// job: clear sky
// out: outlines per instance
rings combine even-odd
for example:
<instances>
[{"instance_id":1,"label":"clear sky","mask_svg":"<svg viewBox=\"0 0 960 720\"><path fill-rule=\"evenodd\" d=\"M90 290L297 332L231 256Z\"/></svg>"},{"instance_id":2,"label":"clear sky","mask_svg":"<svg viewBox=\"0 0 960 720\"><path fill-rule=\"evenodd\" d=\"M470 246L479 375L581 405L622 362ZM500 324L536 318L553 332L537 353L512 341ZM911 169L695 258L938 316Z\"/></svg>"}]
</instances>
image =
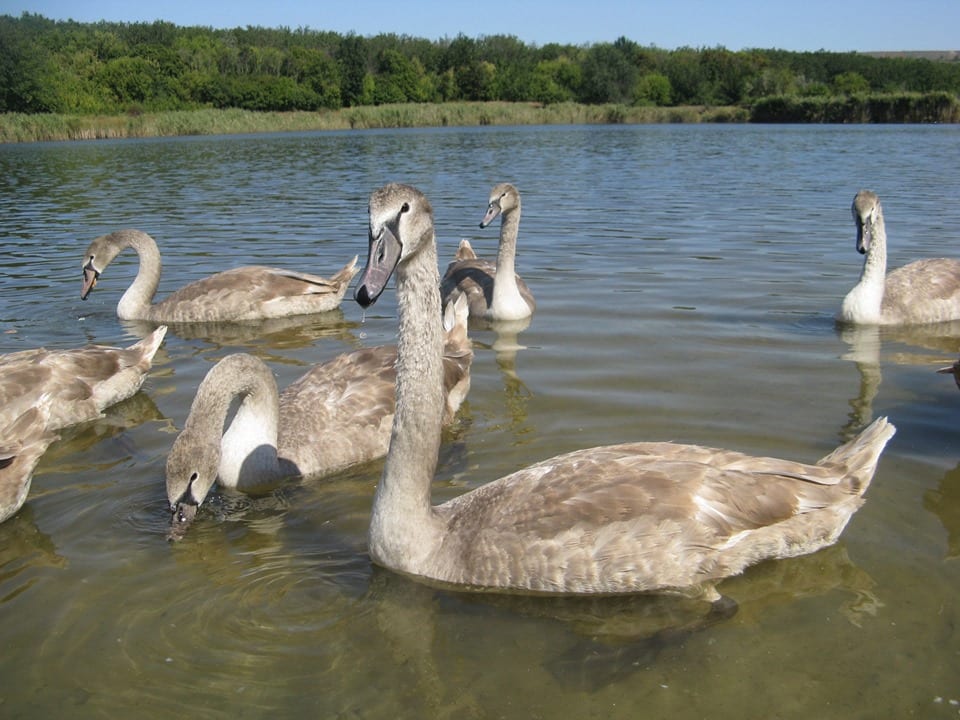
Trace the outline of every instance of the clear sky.
<instances>
[{"instance_id":1,"label":"clear sky","mask_svg":"<svg viewBox=\"0 0 960 720\"><path fill-rule=\"evenodd\" d=\"M101 20L135 22L162 20L183 26L195 25L223 28L250 26L304 28L365 36L388 33L435 40L463 35L473 38L498 34L514 35L526 44L589 44L612 41L622 35L638 43L668 49L681 47L774 48L797 51L942 50L960 50L960 0L697 0L432 0L171 0L156 2L127 0L0 0L0 13L18 16L25 11L51 18L93 22Z\"/></svg>"}]
</instances>

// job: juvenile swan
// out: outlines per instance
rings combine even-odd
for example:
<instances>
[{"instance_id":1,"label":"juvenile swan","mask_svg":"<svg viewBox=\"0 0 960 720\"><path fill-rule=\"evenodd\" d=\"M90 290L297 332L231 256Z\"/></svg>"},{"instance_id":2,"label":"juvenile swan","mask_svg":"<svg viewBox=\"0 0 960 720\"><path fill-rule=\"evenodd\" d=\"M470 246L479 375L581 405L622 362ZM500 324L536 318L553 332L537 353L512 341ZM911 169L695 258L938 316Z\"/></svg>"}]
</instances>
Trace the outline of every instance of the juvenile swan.
<instances>
[{"instance_id":1,"label":"juvenile swan","mask_svg":"<svg viewBox=\"0 0 960 720\"><path fill-rule=\"evenodd\" d=\"M480 228L485 228L500 214L501 220L498 254L496 264L477 257L468 240L462 239L454 260L448 266L441 284L441 292L444 306L461 295L468 297L470 318L499 321L518 320L530 317L535 309L535 300L525 282L515 272L516 245L521 211L519 191L510 183L500 183L491 190L487 211L480 223Z\"/></svg>"},{"instance_id":2,"label":"juvenile swan","mask_svg":"<svg viewBox=\"0 0 960 720\"><path fill-rule=\"evenodd\" d=\"M161 325L144 339L128 348L118 348L99 345L89 345L82 348L61 350L33 349L0 356L0 426L8 425L29 408L36 405L44 394L51 397L47 426L54 430L98 418L104 409L134 395L141 387L152 365L153 359L168 329Z\"/></svg>"},{"instance_id":3,"label":"juvenile swan","mask_svg":"<svg viewBox=\"0 0 960 720\"><path fill-rule=\"evenodd\" d=\"M223 486L249 492L266 489L288 478L314 479L386 454L394 414L397 346L378 346L341 355L326 363L317 365L279 394L273 374L261 360L243 353L226 356L209 371L199 387L183 429L169 453L166 468L166 482L175 536L183 534L216 480ZM437 388L443 392L436 423L450 424L469 389L472 352L466 330L467 312L465 302L450 308L443 321L447 328L446 345L437 349L437 363L444 375ZM230 424L226 424L235 400L240 400Z\"/></svg>"},{"instance_id":4,"label":"juvenile swan","mask_svg":"<svg viewBox=\"0 0 960 720\"><path fill-rule=\"evenodd\" d=\"M834 543L855 510L861 506L881 452L895 429L885 418L878 419L859 436L812 465L697 446L662 443L637 443L587 449L548 459L434 507L431 503L431 486L437 461L442 407L440 349L444 340L434 319L439 314L438 273L432 209L426 198L412 187L392 183L373 192L369 202L369 256L354 297L364 308L374 303L395 270L400 326L397 371L397 405L389 451L373 503L368 548L373 562L418 579L461 588L532 593L591 593L680 592L718 599L713 583L761 560L806 554Z\"/></svg>"},{"instance_id":5,"label":"juvenile swan","mask_svg":"<svg viewBox=\"0 0 960 720\"><path fill-rule=\"evenodd\" d=\"M860 190L853 199L852 212L857 229L856 248L865 258L859 282L845 297L837 319L844 322L862 324L897 325L944 322L960 318L960 261L946 258L927 259L913 262L890 273L886 273L887 255L885 226L881 205L877 194L868 190Z\"/></svg>"},{"instance_id":6,"label":"juvenile swan","mask_svg":"<svg viewBox=\"0 0 960 720\"><path fill-rule=\"evenodd\" d=\"M56 433L49 428L50 395L43 395L39 402L12 420L0 420L0 523L14 515L22 506L26 500L30 488L33 472L40 458L51 443L57 439Z\"/></svg>"},{"instance_id":7,"label":"juvenile swan","mask_svg":"<svg viewBox=\"0 0 960 720\"><path fill-rule=\"evenodd\" d=\"M140 262L136 278L121 298L117 308L118 317L127 320L147 320L157 322L227 322L276 318L329 311L338 307L356 271L356 256L330 279L305 273L262 266L244 266L218 273L186 285L158 303L151 305L160 281L161 261L157 244L151 236L139 230L125 229L101 236L92 241L84 256L81 298L86 300L109 263L126 248L132 248L137 252Z\"/></svg>"}]
</instances>

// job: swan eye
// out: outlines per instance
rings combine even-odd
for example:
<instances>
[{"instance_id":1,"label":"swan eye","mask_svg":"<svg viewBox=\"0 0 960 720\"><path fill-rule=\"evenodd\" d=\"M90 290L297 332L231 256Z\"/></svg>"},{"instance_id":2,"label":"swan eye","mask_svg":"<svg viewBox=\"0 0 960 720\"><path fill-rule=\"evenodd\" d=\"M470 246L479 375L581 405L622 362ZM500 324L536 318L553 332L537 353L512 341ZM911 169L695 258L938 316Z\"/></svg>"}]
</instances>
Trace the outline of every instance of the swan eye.
<instances>
[{"instance_id":1,"label":"swan eye","mask_svg":"<svg viewBox=\"0 0 960 720\"><path fill-rule=\"evenodd\" d=\"M402 214L407 212L411 209L409 203L406 202L405 201L401 207L400 212Z\"/></svg>"}]
</instances>

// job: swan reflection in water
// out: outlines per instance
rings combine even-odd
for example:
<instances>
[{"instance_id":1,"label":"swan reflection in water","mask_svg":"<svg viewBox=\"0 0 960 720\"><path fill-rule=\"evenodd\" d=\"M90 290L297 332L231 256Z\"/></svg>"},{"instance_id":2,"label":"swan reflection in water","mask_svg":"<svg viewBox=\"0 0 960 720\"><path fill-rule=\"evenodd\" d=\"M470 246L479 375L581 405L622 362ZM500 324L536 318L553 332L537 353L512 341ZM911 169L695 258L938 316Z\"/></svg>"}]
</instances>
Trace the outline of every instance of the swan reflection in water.
<instances>
[{"instance_id":1,"label":"swan reflection in water","mask_svg":"<svg viewBox=\"0 0 960 720\"><path fill-rule=\"evenodd\" d=\"M951 368L943 368L944 356L951 357L960 353L960 320L952 322L910 326L890 326L837 324L837 331L840 338L847 346L847 350L841 357L854 363L859 373L860 381L857 395L850 399L851 412L840 436L847 440L873 420L873 404L882 381L882 364L936 367L945 372L952 372Z\"/></svg>"},{"instance_id":2,"label":"swan reflection in water","mask_svg":"<svg viewBox=\"0 0 960 720\"><path fill-rule=\"evenodd\" d=\"M361 347L363 342L354 335L360 323L346 320L341 308L319 314L232 322L178 323L167 324L168 333L185 340L200 340L208 342L217 349L240 346L247 348L252 352L259 347L273 351L280 351L310 348L319 339L335 340L355 348ZM156 326L155 322L139 320L128 320L120 322L126 330L137 337L146 337Z\"/></svg>"}]
</instances>

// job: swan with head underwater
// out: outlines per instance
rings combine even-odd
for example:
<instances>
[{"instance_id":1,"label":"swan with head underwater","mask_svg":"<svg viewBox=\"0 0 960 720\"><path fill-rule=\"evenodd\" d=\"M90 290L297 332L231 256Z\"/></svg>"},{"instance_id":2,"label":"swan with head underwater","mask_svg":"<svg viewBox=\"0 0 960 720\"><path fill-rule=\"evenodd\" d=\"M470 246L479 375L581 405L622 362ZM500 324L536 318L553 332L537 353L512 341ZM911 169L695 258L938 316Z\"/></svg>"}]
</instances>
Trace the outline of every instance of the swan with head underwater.
<instances>
[{"instance_id":1,"label":"swan with head underwater","mask_svg":"<svg viewBox=\"0 0 960 720\"><path fill-rule=\"evenodd\" d=\"M171 449L166 462L166 487L172 515L169 539L178 540L184 535L214 484L249 493L263 492L289 480L314 480L383 456L387 451L395 406L396 346L384 345L345 353L315 366L279 394L273 374L263 361L246 353L235 353L220 360L201 381L184 426ZM443 395L438 422L449 425L469 391L473 355L467 331L468 318L465 300L448 307L441 322L435 322L446 338L437 358L443 369Z\"/></svg>"},{"instance_id":2,"label":"swan with head underwater","mask_svg":"<svg viewBox=\"0 0 960 720\"><path fill-rule=\"evenodd\" d=\"M857 229L856 248L865 257L859 282L844 298L837 320L854 324L899 325L936 323L960 319L960 260L941 258L918 260L887 273L887 253L885 224L881 205L876 192L861 189L854 198L851 209Z\"/></svg>"},{"instance_id":3,"label":"swan with head underwater","mask_svg":"<svg viewBox=\"0 0 960 720\"><path fill-rule=\"evenodd\" d=\"M354 296L364 308L374 303L395 271L399 318L396 412L387 460L375 493L369 531L369 553L375 563L425 582L461 589L538 594L618 594L666 591L719 600L714 583L762 560L807 554L834 543L862 501L881 453L895 428L883 417L814 465L697 446L666 443L635 443L585 449L548 459L437 505L431 504L431 486L439 453L442 398L441 333L434 319L441 313L432 208L423 193L408 185L390 184L372 192L369 203L369 257Z\"/></svg>"},{"instance_id":4,"label":"swan with head underwater","mask_svg":"<svg viewBox=\"0 0 960 720\"><path fill-rule=\"evenodd\" d=\"M106 268L118 254L130 247L137 252L140 264L135 279L118 302L117 315L122 320L144 320L167 323L232 322L269 319L326 312L338 308L356 270L356 256L330 279L307 273L263 266L243 266L220 272L195 281L181 288L157 303L152 303L160 281L161 259L157 244L149 234L136 229L123 229L98 237L91 242L84 255L81 299L86 300Z\"/></svg>"}]
</instances>

